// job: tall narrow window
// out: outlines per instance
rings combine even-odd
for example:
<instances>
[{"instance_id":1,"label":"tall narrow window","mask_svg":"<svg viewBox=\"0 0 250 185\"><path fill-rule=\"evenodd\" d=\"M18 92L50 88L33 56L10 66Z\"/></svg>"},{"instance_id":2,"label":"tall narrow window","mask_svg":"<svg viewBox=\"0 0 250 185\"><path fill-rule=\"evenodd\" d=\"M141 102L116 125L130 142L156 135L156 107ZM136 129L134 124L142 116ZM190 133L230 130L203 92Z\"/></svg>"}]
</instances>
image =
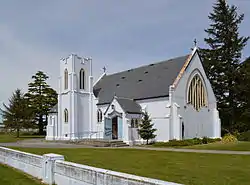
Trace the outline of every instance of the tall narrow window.
<instances>
[{"instance_id":1,"label":"tall narrow window","mask_svg":"<svg viewBox=\"0 0 250 185\"><path fill-rule=\"evenodd\" d=\"M188 103L194 106L194 108L198 111L203 107L207 106L207 96L206 91L204 87L203 83L199 75L195 75L191 81L188 89L187 102Z\"/></svg>"},{"instance_id":2,"label":"tall narrow window","mask_svg":"<svg viewBox=\"0 0 250 185\"><path fill-rule=\"evenodd\" d=\"M102 122L102 111L99 109L98 108L97 115L97 120L98 122Z\"/></svg>"},{"instance_id":3,"label":"tall narrow window","mask_svg":"<svg viewBox=\"0 0 250 185\"><path fill-rule=\"evenodd\" d=\"M64 89L68 89L68 71L66 68L64 71Z\"/></svg>"},{"instance_id":4,"label":"tall narrow window","mask_svg":"<svg viewBox=\"0 0 250 185\"><path fill-rule=\"evenodd\" d=\"M81 69L79 73L79 75L80 81L79 79L80 84L78 85L80 85L80 89L84 89L85 87L85 74L84 69Z\"/></svg>"},{"instance_id":5,"label":"tall narrow window","mask_svg":"<svg viewBox=\"0 0 250 185\"><path fill-rule=\"evenodd\" d=\"M64 111L64 122L67 123L68 123L68 110L66 108Z\"/></svg>"}]
</instances>

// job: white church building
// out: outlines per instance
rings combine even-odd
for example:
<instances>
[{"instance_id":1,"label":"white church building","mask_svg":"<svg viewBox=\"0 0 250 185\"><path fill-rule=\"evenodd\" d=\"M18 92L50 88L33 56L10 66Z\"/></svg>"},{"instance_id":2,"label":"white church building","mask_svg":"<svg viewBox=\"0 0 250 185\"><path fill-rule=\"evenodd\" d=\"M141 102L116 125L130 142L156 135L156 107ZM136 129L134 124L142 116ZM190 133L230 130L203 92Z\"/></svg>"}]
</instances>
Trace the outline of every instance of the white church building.
<instances>
[{"instance_id":1,"label":"white church building","mask_svg":"<svg viewBox=\"0 0 250 185\"><path fill-rule=\"evenodd\" d=\"M216 138L221 137L221 125L215 96L213 90L204 70L199 53L198 49L194 48L191 54L186 55L155 63L113 74L108 74L104 71L97 81L93 82L92 65L92 59L83 58L73 54L60 60L60 66L59 88L58 97L58 104L50 111L47 128L46 140L70 140L86 138L114 140L121 140L128 144L140 143L143 141L138 134L138 126L144 112L147 111L157 131L155 141L168 141L172 139L178 140L197 137L205 137Z\"/></svg>"}]
</instances>

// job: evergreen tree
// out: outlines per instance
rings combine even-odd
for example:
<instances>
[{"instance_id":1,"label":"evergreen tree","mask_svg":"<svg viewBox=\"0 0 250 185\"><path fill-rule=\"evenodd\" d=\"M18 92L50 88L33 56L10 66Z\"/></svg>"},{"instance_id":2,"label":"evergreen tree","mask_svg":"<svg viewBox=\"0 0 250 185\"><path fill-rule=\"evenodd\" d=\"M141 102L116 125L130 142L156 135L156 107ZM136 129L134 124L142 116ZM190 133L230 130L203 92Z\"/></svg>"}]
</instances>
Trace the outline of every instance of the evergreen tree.
<instances>
[{"instance_id":1,"label":"evergreen tree","mask_svg":"<svg viewBox=\"0 0 250 185\"><path fill-rule=\"evenodd\" d=\"M147 140L147 144L148 144L148 140L151 139L155 138L157 136L153 133L158 129L153 128L153 124L151 124L151 120L152 121L149 117L148 113L146 111L145 113L142 120L141 121L140 125L139 126L138 132L142 139Z\"/></svg>"},{"instance_id":2,"label":"evergreen tree","mask_svg":"<svg viewBox=\"0 0 250 185\"><path fill-rule=\"evenodd\" d=\"M240 74L242 75L238 76L238 78L237 83L239 95L237 98L239 105L240 114L241 128L238 129L242 132L249 130L250 130L250 57L249 57L242 63L240 69Z\"/></svg>"},{"instance_id":3,"label":"evergreen tree","mask_svg":"<svg viewBox=\"0 0 250 185\"><path fill-rule=\"evenodd\" d=\"M238 15L237 11L237 7L233 5L231 6L228 5L225 0L218 0L213 7L213 12L208 16L211 21L210 27L204 31L208 34L208 38L205 38L205 42L210 48L201 50L201 55L203 59L204 65L205 70L214 90L218 103L218 109L220 113L223 128L228 131L234 131L236 125L236 121L238 117L238 106L239 104L236 100L238 95L238 91L236 88L236 77L240 75L239 70L241 55L243 49L247 43L249 37L243 37L239 35L239 26L244 18L244 14Z\"/></svg>"},{"instance_id":4,"label":"evergreen tree","mask_svg":"<svg viewBox=\"0 0 250 185\"><path fill-rule=\"evenodd\" d=\"M57 95L56 91L49 86L46 81L49 77L43 72L42 71L38 71L35 75L32 76L33 82L29 83L28 86L29 86L28 91L25 96L29 100L30 106L33 110L36 116L36 121L38 122L39 134L44 134L43 130L45 125L47 125L47 118L48 112L57 102ZM46 121L44 121L44 118L46 118Z\"/></svg>"},{"instance_id":5,"label":"evergreen tree","mask_svg":"<svg viewBox=\"0 0 250 185\"><path fill-rule=\"evenodd\" d=\"M23 128L30 128L34 120L33 117L32 111L29 107L26 100L25 101L24 95L21 91L20 89L17 89L12 95L10 99L9 100L9 105L3 104L4 109L1 109L2 116L4 121L4 124L5 128L10 129L11 129L17 133L17 137L19 137L20 130Z\"/></svg>"}]
</instances>

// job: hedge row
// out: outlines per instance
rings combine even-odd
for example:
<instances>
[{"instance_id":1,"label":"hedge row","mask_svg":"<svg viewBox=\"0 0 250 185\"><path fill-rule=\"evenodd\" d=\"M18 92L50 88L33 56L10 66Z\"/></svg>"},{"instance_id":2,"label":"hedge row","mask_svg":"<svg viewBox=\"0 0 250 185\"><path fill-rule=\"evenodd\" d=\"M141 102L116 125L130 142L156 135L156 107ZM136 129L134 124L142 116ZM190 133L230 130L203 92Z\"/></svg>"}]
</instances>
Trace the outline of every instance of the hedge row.
<instances>
[{"instance_id":1,"label":"hedge row","mask_svg":"<svg viewBox=\"0 0 250 185\"><path fill-rule=\"evenodd\" d=\"M152 145L155 146L160 147L164 146L169 147L186 146L189 146L203 144L213 143L214 142L221 141L221 139L219 138L214 139L206 137L202 137L204 138L199 139L201 138L197 138L182 140L169 140L169 142L157 142Z\"/></svg>"}]
</instances>

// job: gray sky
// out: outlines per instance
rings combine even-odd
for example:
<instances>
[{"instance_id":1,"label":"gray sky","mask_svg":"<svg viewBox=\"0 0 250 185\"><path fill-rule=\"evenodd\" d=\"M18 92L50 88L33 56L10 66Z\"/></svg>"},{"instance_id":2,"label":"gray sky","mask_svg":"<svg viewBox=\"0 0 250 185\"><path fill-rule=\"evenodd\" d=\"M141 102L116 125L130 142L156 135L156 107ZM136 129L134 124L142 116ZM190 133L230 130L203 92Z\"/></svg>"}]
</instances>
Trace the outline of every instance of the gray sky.
<instances>
[{"instance_id":1,"label":"gray sky","mask_svg":"<svg viewBox=\"0 0 250 185\"><path fill-rule=\"evenodd\" d=\"M21 0L2 0L0 3L0 62L1 66L0 81L1 85L0 96L0 103L7 101L11 94L16 88L20 88L25 92L27 89L27 85L31 80L31 76L39 70L42 70L50 76L49 84L57 90L57 81L59 74L59 58L66 57L71 53L75 53L81 56L92 57L93 59L95 78L102 73L102 66L106 66L108 74L150 63L189 53L193 43L194 38L197 38L199 47L203 45L203 39L206 35L204 29L208 27L209 21L207 16L212 10L212 5L216 0L125 0ZM245 14L245 19L241 26L241 34L246 36L249 35L250 11L250 0L229 0L228 2L238 6L238 11ZM250 56L250 44L244 51L244 57Z\"/></svg>"}]
</instances>

